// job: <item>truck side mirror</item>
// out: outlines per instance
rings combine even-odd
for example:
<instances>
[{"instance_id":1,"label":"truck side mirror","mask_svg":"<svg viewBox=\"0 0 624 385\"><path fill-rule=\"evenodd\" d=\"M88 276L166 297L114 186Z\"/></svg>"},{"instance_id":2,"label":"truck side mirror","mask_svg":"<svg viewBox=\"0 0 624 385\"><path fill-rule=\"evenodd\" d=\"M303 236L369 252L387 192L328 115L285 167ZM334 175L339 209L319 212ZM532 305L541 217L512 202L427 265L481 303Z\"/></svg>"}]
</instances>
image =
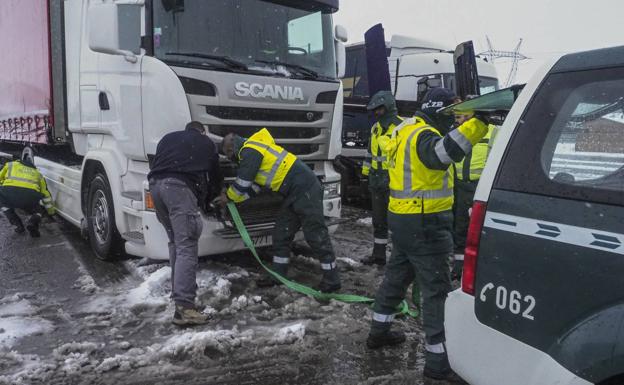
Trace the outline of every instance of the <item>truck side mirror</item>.
<instances>
[{"instance_id":1,"label":"truck side mirror","mask_svg":"<svg viewBox=\"0 0 624 385\"><path fill-rule=\"evenodd\" d=\"M335 46L337 66L337 78L343 78L345 74L346 68L346 49L345 44L348 39L348 35L347 31L344 27L340 25L336 25L335 30Z\"/></svg>"},{"instance_id":2,"label":"truck side mirror","mask_svg":"<svg viewBox=\"0 0 624 385\"><path fill-rule=\"evenodd\" d=\"M96 52L107 54L124 56L129 61L133 63L137 62L137 56L131 51L121 49L120 39L119 10L118 5L113 3L105 3L103 4L94 4L89 7L88 12L88 39L90 49ZM140 19L136 21L140 27Z\"/></svg>"}]
</instances>

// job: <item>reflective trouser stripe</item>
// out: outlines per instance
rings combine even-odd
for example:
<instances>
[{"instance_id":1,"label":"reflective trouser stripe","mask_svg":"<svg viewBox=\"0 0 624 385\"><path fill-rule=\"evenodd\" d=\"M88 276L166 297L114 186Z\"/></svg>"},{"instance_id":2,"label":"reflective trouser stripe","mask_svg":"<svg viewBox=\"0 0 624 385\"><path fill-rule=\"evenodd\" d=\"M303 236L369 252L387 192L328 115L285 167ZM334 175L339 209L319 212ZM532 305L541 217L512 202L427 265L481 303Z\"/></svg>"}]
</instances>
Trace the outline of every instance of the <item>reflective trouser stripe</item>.
<instances>
[{"instance_id":1,"label":"reflective trouser stripe","mask_svg":"<svg viewBox=\"0 0 624 385\"><path fill-rule=\"evenodd\" d=\"M364 162L363 163L363 167L367 167L369 168L371 167L371 163L366 161Z\"/></svg>"},{"instance_id":2,"label":"reflective trouser stripe","mask_svg":"<svg viewBox=\"0 0 624 385\"><path fill-rule=\"evenodd\" d=\"M252 181L248 181L240 178L236 178L235 183L244 188L247 187L251 186L253 182Z\"/></svg>"},{"instance_id":3,"label":"reflective trouser stripe","mask_svg":"<svg viewBox=\"0 0 624 385\"><path fill-rule=\"evenodd\" d=\"M373 320L377 322L388 323L392 322L394 320L395 316L396 315L392 314L387 315L374 312L373 315Z\"/></svg>"},{"instance_id":4,"label":"reflective trouser stripe","mask_svg":"<svg viewBox=\"0 0 624 385\"><path fill-rule=\"evenodd\" d=\"M321 263L321 268L324 270L331 270L336 269L337 266L335 262L330 262L332 263Z\"/></svg>"},{"instance_id":5,"label":"reflective trouser stripe","mask_svg":"<svg viewBox=\"0 0 624 385\"><path fill-rule=\"evenodd\" d=\"M289 258L280 257L276 256L273 256L273 263L280 264L289 264Z\"/></svg>"},{"instance_id":6,"label":"reflective trouser stripe","mask_svg":"<svg viewBox=\"0 0 624 385\"><path fill-rule=\"evenodd\" d=\"M375 161L380 162L384 162L388 159L387 158L386 156L374 156L371 158Z\"/></svg>"},{"instance_id":7,"label":"reflective trouser stripe","mask_svg":"<svg viewBox=\"0 0 624 385\"><path fill-rule=\"evenodd\" d=\"M443 343L440 343L432 345L428 344L425 344L425 348L427 352L433 353L436 354L441 354L445 353L445 347Z\"/></svg>"},{"instance_id":8,"label":"reflective trouser stripe","mask_svg":"<svg viewBox=\"0 0 624 385\"><path fill-rule=\"evenodd\" d=\"M454 259L457 261L463 261L464 259L464 254L454 254Z\"/></svg>"},{"instance_id":9,"label":"reflective trouser stripe","mask_svg":"<svg viewBox=\"0 0 624 385\"><path fill-rule=\"evenodd\" d=\"M374 243L377 244L381 244L386 245L388 243L388 239L386 238L374 238Z\"/></svg>"}]
</instances>

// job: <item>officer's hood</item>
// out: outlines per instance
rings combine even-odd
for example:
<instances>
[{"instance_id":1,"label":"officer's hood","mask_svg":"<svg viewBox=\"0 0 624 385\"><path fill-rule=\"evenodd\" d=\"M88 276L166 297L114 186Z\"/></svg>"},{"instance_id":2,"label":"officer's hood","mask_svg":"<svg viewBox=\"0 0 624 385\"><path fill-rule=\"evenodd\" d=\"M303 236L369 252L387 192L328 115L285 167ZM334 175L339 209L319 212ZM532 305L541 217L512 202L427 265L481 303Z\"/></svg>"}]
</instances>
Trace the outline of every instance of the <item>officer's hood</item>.
<instances>
[{"instance_id":1,"label":"officer's hood","mask_svg":"<svg viewBox=\"0 0 624 385\"><path fill-rule=\"evenodd\" d=\"M234 134L233 139L233 149L234 149L233 153L233 157L232 161L234 161L238 163L239 159L239 154L247 138L242 137Z\"/></svg>"}]
</instances>

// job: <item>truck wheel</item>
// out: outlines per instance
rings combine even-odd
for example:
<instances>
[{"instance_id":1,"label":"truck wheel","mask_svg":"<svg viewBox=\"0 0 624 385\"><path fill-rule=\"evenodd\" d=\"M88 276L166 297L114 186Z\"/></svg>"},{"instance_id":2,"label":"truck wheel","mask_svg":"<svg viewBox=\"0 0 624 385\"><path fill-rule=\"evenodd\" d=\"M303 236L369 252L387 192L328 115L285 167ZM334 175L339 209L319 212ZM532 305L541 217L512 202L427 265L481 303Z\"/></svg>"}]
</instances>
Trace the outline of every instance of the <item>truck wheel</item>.
<instances>
[{"instance_id":1,"label":"truck wheel","mask_svg":"<svg viewBox=\"0 0 624 385\"><path fill-rule=\"evenodd\" d=\"M118 255L122 241L115 224L115 216L112 196L107 178L104 174L98 172L94 175L89 187L88 196L87 216L88 234L91 247L98 259L110 261Z\"/></svg>"}]
</instances>

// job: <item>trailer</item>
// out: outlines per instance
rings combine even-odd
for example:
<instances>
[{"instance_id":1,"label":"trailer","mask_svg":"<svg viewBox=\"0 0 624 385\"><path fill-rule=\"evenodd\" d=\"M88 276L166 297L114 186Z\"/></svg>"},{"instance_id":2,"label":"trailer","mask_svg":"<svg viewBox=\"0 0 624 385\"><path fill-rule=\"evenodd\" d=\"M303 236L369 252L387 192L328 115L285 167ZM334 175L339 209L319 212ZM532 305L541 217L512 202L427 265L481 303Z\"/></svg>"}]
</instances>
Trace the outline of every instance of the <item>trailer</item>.
<instances>
[{"instance_id":1,"label":"trailer","mask_svg":"<svg viewBox=\"0 0 624 385\"><path fill-rule=\"evenodd\" d=\"M230 131L246 137L266 126L279 144L295 154L313 169L325 189L324 210L330 225L334 229L341 212L340 177L330 161L339 154L342 121L343 89L339 79L344 74L346 29L333 25L332 16L338 9L338 0L290 1L260 0L3 0L0 5L0 152L18 153L26 149L35 153L35 163L45 177L59 215L84 230L97 257L110 260L120 252L153 259L168 259L167 234L156 218L147 178L158 141L168 132L180 130L191 120L201 121L217 143ZM203 214L204 230L199 241L199 255L217 254L245 248L229 221L214 213ZM281 202L275 196L268 194L239 208L258 246L270 245L274 216ZM222 166L228 181L234 177L234 166L223 158Z\"/></svg>"}]
</instances>

